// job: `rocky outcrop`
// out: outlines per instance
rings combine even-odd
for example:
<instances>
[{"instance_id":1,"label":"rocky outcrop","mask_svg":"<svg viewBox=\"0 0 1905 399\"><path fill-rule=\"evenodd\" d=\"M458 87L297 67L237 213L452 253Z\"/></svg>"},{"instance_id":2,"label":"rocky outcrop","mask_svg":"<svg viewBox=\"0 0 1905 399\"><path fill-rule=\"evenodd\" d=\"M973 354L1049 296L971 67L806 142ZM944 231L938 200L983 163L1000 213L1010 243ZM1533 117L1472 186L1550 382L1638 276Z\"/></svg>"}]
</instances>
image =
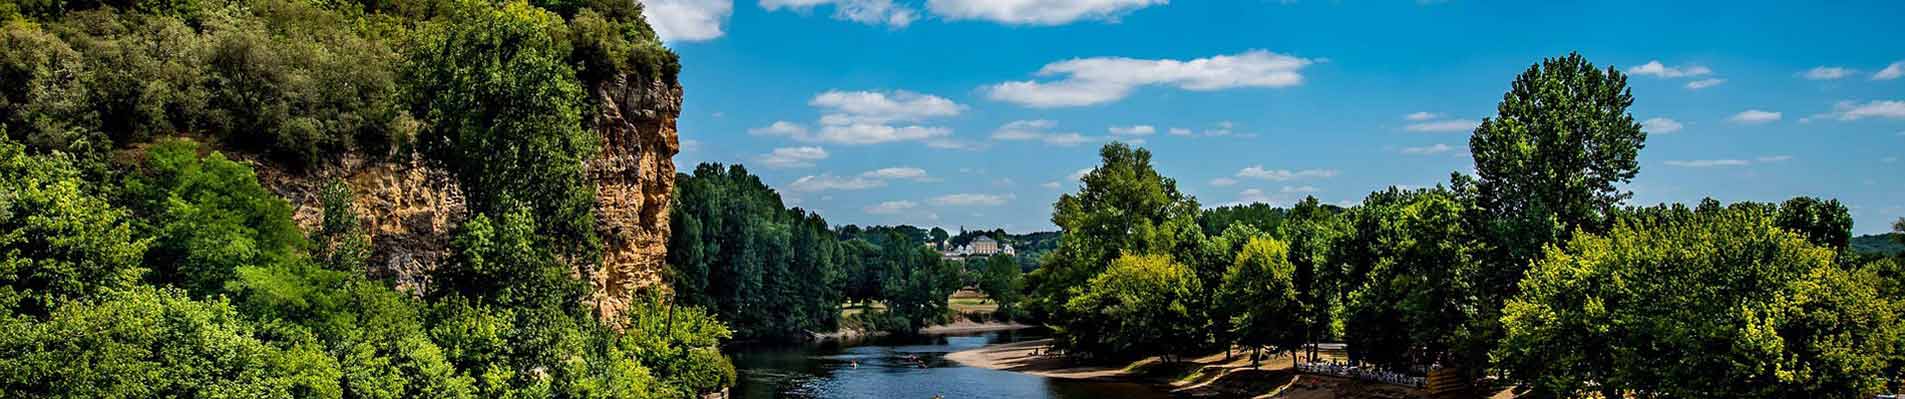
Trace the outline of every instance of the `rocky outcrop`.
<instances>
[{"instance_id":1,"label":"rocky outcrop","mask_svg":"<svg viewBox=\"0 0 1905 399\"><path fill-rule=\"evenodd\" d=\"M677 83L643 78L639 75L622 75L618 78L598 83L593 89L599 107L591 124L600 137L601 151L588 165L589 176L596 182L597 231L604 248L601 265L584 276L593 286L591 301L603 319L612 320L627 308L627 303L638 290L649 287L660 287L670 229L669 208L677 171L671 158L680 151L675 121L681 110L682 89Z\"/></svg>"},{"instance_id":2,"label":"rocky outcrop","mask_svg":"<svg viewBox=\"0 0 1905 399\"><path fill-rule=\"evenodd\" d=\"M354 194L353 204L371 241L372 249L365 271L370 277L393 280L399 289L418 294L427 289L429 272L451 259L450 236L457 224L466 214L464 200L456 184L446 172L426 166L420 157L413 156L408 162L366 162L357 157L348 157L335 165L301 174L286 173L267 164L253 162L262 182L288 200L294 207L293 219L307 231L315 231L322 223L322 203L320 195L323 186L333 180L344 182Z\"/></svg>"},{"instance_id":3,"label":"rocky outcrop","mask_svg":"<svg viewBox=\"0 0 1905 399\"><path fill-rule=\"evenodd\" d=\"M593 288L589 302L605 321L618 317L635 294L643 289L667 289L661 284L669 232L669 206L677 172L671 158L680 151L675 122L681 108L682 89L678 84L625 75L592 87L598 107L590 124L599 135L600 153L586 165L589 176L596 184L597 232L604 246L600 264L577 271ZM308 231L318 228L322 220L321 187L334 179L346 182L356 196L354 203L370 236L373 248L367 275L395 280L400 288L418 294L427 288L429 272L451 260L450 235L467 212L460 191L451 176L413 156L409 162L366 162L354 156L304 173L291 173L254 161L263 182L292 203L298 223Z\"/></svg>"}]
</instances>

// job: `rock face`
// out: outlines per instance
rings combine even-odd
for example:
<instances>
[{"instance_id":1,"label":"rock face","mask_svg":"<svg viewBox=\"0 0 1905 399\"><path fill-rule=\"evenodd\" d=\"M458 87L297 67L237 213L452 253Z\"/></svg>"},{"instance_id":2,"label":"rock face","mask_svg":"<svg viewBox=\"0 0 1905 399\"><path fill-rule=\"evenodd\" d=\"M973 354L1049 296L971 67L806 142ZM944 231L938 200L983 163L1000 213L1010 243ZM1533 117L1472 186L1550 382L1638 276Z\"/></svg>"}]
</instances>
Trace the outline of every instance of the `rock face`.
<instances>
[{"instance_id":1,"label":"rock face","mask_svg":"<svg viewBox=\"0 0 1905 399\"><path fill-rule=\"evenodd\" d=\"M643 79L636 75L627 75L592 87L598 107L590 123L600 138L600 153L587 164L589 176L596 184L597 233L603 244L602 263L576 272L593 285L589 302L605 321L619 316L639 289L667 289L661 282L670 230L669 209L676 171L672 158L680 151L675 121L681 109L682 89L677 83ZM370 236L373 247L367 275L395 280L399 288L418 294L429 288L429 272L451 260L450 237L467 212L460 189L445 171L428 166L414 155L409 162L367 162L354 157L306 173L291 173L253 161L263 183L287 199L295 209L294 219L308 231L316 230L322 221L321 187L331 180L343 180L356 195L354 203Z\"/></svg>"},{"instance_id":2,"label":"rock face","mask_svg":"<svg viewBox=\"0 0 1905 399\"><path fill-rule=\"evenodd\" d=\"M253 162L263 184L288 200L294 208L293 219L307 231L315 231L322 223L321 188L331 180L343 181L355 195L353 203L372 242L372 251L364 272L370 277L392 279L400 290L419 294L427 289L429 272L451 259L450 235L467 212L461 190L445 171L426 166L420 158L413 156L409 162L365 162L356 156L341 160L335 168L322 168L303 175L287 173L267 164Z\"/></svg>"},{"instance_id":3,"label":"rock face","mask_svg":"<svg viewBox=\"0 0 1905 399\"><path fill-rule=\"evenodd\" d=\"M682 89L677 83L646 79L638 75L623 75L615 79L599 83L592 90L599 106L592 124L600 139L601 151L588 165L589 176L596 182L597 232L604 246L602 261L597 269L582 275L594 285L591 300L603 320L612 320L622 312L639 288L660 287L670 229L669 208L677 171L671 158L680 151L675 121L681 110Z\"/></svg>"}]
</instances>

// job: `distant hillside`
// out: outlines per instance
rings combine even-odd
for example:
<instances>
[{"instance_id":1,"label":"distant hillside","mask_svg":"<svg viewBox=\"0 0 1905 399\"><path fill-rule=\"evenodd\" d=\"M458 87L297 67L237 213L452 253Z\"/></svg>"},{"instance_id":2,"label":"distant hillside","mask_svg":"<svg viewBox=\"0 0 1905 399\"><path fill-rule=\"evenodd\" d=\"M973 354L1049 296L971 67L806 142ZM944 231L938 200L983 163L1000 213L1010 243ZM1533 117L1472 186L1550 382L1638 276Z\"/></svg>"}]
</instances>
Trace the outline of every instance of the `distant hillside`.
<instances>
[{"instance_id":1,"label":"distant hillside","mask_svg":"<svg viewBox=\"0 0 1905 399\"><path fill-rule=\"evenodd\" d=\"M1850 245L1855 252L1877 254L1890 256L1905 252L1905 243L1901 243L1899 239L1900 233L1888 233L1884 234L1859 236L1852 239Z\"/></svg>"}]
</instances>

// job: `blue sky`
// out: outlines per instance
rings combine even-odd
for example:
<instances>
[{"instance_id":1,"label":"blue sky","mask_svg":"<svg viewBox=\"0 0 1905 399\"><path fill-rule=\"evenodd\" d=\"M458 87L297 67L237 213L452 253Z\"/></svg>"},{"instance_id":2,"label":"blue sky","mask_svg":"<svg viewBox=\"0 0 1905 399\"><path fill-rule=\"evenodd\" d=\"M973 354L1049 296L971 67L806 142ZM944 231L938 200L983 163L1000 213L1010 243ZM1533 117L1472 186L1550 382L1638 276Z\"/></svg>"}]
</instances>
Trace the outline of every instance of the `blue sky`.
<instances>
[{"instance_id":1,"label":"blue sky","mask_svg":"<svg viewBox=\"0 0 1905 399\"><path fill-rule=\"evenodd\" d=\"M1258 201L1286 205L1309 194L1327 202L1354 202L1386 186L1425 186L1445 182L1451 171L1472 171L1466 147L1468 128L1489 115L1515 75L1542 59L1578 51L1598 65L1628 72L1636 103L1630 110L1650 131L1631 203L1693 202L1707 195L1723 201L1780 201L1800 194L1836 198L1851 206L1858 234L1882 232L1905 211L1905 43L1905 3L1719 2L1410 2L1079 0L649 0L648 17L682 59L686 100L679 124L685 150L675 160L684 172L701 162L743 163L798 206L818 211L834 224L909 224L1028 231L1052 229L1050 207L1060 193L1076 190L1075 172L1095 165L1098 145L1115 138L1151 149L1158 167L1206 206Z\"/></svg>"}]
</instances>

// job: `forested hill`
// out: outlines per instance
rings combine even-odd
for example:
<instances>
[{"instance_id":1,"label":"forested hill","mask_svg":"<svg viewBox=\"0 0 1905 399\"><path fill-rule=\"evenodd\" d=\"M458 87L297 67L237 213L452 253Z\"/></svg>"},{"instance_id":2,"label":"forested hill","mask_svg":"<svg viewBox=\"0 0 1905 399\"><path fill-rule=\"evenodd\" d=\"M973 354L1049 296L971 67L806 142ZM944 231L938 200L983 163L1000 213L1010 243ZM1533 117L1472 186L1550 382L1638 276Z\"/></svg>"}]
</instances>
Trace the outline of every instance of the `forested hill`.
<instances>
[{"instance_id":1,"label":"forested hill","mask_svg":"<svg viewBox=\"0 0 1905 399\"><path fill-rule=\"evenodd\" d=\"M598 223L631 219L661 224L672 185L673 125L637 120L678 111L677 61L642 18L639 3L623 0L184 0L150 1L0 1L0 392L7 397L62 398L226 397L265 398L690 398L731 386L735 372L716 347L730 332L709 314L637 290L618 265L658 264L666 230ZM654 242L651 260L625 250ZM636 164L649 175L627 175Z\"/></svg>"},{"instance_id":2,"label":"forested hill","mask_svg":"<svg viewBox=\"0 0 1905 399\"><path fill-rule=\"evenodd\" d=\"M1905 252L1905 233L1884 233L1886 234L1865 235L1852 238L1850 246L1854 252L1885 256L1894 256Z\"/></svg>"}]
</instances>

